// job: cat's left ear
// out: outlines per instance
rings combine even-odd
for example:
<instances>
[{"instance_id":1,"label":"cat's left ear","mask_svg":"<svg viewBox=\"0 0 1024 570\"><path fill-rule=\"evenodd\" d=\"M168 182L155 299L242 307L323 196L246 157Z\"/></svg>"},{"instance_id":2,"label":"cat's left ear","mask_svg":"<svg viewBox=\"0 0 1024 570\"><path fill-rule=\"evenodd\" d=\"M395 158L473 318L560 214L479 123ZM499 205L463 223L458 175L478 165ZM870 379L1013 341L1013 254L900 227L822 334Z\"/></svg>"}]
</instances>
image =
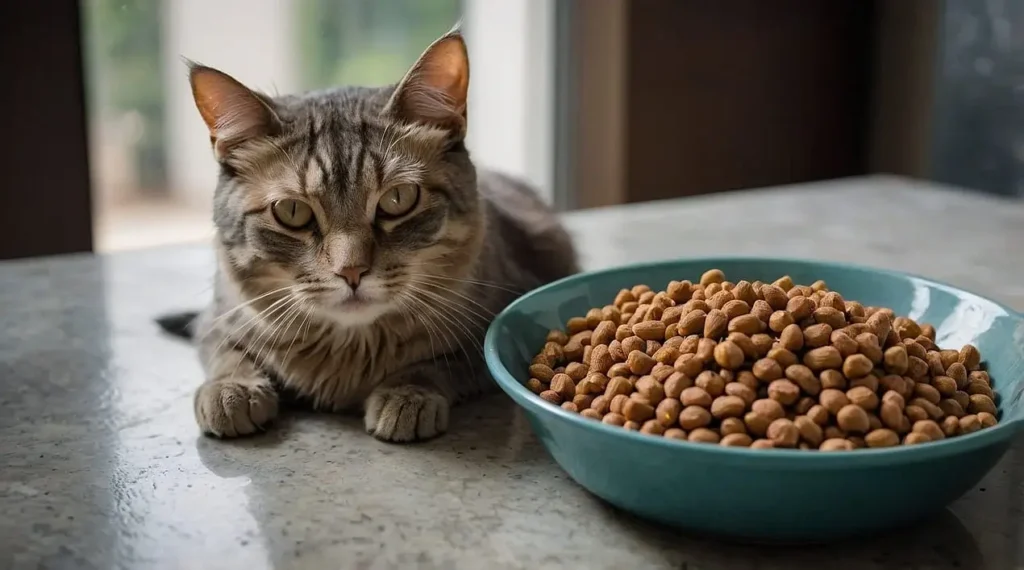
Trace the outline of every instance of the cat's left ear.
<instances>
[{"instance_id":1,"label":"cat's left ear","mask_svg":"<svg viewBox=\"0 0 1024 570\"><path fill-rule=\"evenodd\" d=\"M457 138L465 137L467 122L467 103L469 80L469 60L466 45L458 25L429 46L398 85L384 112L406 122L426 124L448 130Z\"/></svg>"}]
</instances>

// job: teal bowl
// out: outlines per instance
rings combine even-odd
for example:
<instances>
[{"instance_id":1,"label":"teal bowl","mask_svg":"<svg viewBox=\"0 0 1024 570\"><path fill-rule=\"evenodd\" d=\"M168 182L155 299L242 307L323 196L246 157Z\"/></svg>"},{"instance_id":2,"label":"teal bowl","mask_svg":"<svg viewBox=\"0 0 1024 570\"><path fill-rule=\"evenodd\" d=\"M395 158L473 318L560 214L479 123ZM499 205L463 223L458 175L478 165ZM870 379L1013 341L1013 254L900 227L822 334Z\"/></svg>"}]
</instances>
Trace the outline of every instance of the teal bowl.
<instances>
[{"instance_id":1,"label":"teal bowl","mask_svg":"<svg viewBox=\"0 0 1024 570\"><path fill-rule=\"evenodd\" d=\"M938 513L977 484L1000 460L1024 425L1024 317L995 302L945 284L897 272L819 261L755 258L706 258L640 264L572 276L532 291L511 304L492 323L485 338L485 356L489 370L500 386L524 411L532 427L549 454L578 484L612 505L639 516L693 532L747 541L770 542L825 542L906 525ZM970 342L980 349L999 399L1000 424L972 434L921 445L836 453L818 453L794 450L756 450L669 440L602 424L546 403L525 388L529 363L544 342L547 332L594 307L609 304L619 290L642 282L660 291L671 280L695 279L708 269L721 268L730 280L771 281L788 274L797 282L808 284L821 278L847 299L893 308L897 313L936 326L938 345L954 347Z\"/></svg>"}]
</instances>

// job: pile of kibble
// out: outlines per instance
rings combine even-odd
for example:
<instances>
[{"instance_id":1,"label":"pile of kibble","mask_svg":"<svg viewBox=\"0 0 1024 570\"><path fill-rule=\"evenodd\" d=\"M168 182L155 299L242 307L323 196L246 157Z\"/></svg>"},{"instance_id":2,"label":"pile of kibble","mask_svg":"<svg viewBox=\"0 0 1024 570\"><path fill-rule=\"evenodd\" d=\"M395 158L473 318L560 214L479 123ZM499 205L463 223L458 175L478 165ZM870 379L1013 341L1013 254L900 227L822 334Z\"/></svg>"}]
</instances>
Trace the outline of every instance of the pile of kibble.
<instances>
[{"instance_id":1,"label":"pile of kibble","mask_svg":"<svg viewBox=\"0 0 1024 570\"><path fill-rule=\"evenodd\" d=\"M773 283L730 281L717 269L705 272L698 283L674 281L657 293L644 284L620 291L612 303L568 320L565 330L553 330L530 367L527 387L546 401L587 418L656 436L729 446L836 451L924 443L973 432L997 424L996 398L976 346L945 350L935 345L935 330L882 307L866 307L829 290L822 280L805 287L784 276Z\"/></svg>"}]
</instances>

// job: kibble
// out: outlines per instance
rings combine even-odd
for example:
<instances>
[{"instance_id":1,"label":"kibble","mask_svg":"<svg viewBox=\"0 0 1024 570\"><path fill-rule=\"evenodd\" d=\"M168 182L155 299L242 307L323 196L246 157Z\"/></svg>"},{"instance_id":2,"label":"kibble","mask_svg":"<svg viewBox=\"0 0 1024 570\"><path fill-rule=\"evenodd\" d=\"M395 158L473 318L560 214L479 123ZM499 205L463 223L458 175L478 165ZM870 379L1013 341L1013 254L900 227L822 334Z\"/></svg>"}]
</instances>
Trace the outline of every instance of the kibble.
<instances>
[{"instance_id":1,"label":"kibble","mask_svg":"<svg viewBox=\"0 0 1024 570\"><path fill-rule=\"evenodd\" d=\"M612 303L569 319L563 329L550 331L528 370L527 388L542 399L571 413L650 436L733 447L838 451L925 444L982 430L998 424L998 397L978 349L972 345L945 348L935 345L935 328L881 307L866 306L844 298L821 281L805 287L785 276L772 282L727 281L723 272L712 268L696 281L671 281L663 292L642 284L619 291Z\"/></svg>"}]
</instances>

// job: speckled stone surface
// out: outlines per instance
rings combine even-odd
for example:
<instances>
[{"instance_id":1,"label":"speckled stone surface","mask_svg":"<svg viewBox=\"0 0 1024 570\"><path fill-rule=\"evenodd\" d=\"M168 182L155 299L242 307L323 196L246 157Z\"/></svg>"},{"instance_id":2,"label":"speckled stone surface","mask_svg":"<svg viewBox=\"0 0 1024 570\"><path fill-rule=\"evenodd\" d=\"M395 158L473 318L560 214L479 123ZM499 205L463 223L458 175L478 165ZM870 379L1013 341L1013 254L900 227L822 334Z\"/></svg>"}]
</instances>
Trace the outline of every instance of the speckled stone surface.
<instances>
[{"instance_id":1,"label":"speckled stone surface","mask_svg":"<svg viewBox=\"0 0 1024 570\"><path fill-rule=\"evenodd\" d=\"M684 535L617 513L578 487L549 459L514 406L501 395L458 409L448 436L415 446L386 445L365 436L355 418L291 413L267 435L239 441L215 441L198 436L192 416L191 393L202 379L196 357L187 345L160 335L150 318L163 311L201 305L209 294L211 252L199 246L159 249L108 257L82 256L0 263L0 568L245 568L516 568L850 569L943 568L1006 570L1024 568L1024 445L1020 441L979 487L930 524L854 544L808 548L740 546ZM631 261L716 253L773 254L839 259L911 271L968 288L1024 310L1024 205L883 176L573 214L567 218L591 269Z\"/></svg>"}]
</instances>

